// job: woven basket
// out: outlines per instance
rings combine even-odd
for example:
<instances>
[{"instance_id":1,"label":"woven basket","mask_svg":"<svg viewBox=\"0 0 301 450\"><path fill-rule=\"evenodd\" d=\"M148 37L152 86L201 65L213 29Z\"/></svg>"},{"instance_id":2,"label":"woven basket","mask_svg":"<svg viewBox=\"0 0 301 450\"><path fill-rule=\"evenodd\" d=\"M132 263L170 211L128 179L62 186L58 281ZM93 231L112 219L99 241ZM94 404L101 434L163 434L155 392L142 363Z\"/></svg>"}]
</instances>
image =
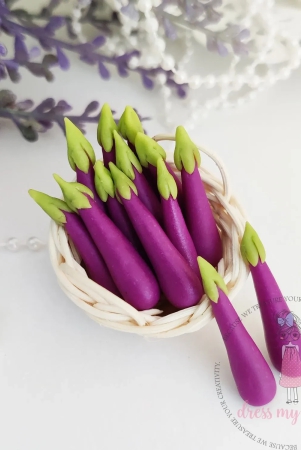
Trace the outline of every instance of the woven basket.
<instances>
[{"instance_id":1,"label":"woven basket","mask_svg":"<svg viewBox=\"0 0 301 450\"><path fill-rule=\"evenodd\" d=\"M52 221L50 230L49 247L51 262L57 276L59 284L66 295L92 319L102 325L118 330L148 336L166 338L196 331L207 325L213 317L212 310L209 300L205 294L198 305L166 315L159 308L145 311L138 311L123 300L89 279L85 271L80 264L80 259L73 244L68 238L63 227ZM199 146L200 151L210 157L220 169L221 181L203 167L201 167L200 171L215 218L222 233L223 247L223 258L219 264L218 271L224 279L229 291L229 299L233 299L243 285L248 275L248 270L240 254L239 244L243 234L246 220L244 212L231 192L227 175L223 165L213 153ZM158 141L165 140L175 140L174 136L164 135L158 135L153 138Z\"/></svg>"}]
</instances>

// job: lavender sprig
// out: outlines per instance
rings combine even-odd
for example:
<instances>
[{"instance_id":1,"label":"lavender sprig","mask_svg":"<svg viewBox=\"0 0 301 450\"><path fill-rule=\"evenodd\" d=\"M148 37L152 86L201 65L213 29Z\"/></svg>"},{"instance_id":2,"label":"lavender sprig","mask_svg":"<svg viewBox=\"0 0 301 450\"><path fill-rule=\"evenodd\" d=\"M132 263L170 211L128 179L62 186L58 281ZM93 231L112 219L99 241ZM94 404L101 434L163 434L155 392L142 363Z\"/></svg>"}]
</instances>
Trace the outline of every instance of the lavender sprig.
<instances>
[{"instance_id":1,"label":"lavender sprig","mask_svg":"<svg viewBox=\"0 0 301 450\"><path fill-rule=\"evenodd\" d=\"M155 9L158 20L162 22L165 30L166 37L172 40L177 39L177 26L185 26L203 33L206 37L206 45L208 51L215 52L222 56L227 56L231 48L237 56L248 55L248 44L244 41L249 38L249 31L231 23L226 24L224 29L220 31L213 31L208 28L209 25L219 23L222 18L222 14L217 9L223 4L222 0L175 0L168 3L176 4L182 13L182 15L178 17L173 16L165 11L165 2Z\"/></svg>"},{"instance_id":2,"label":"lavender sprig","mask_svg":"<svg viewBox=\"0 0 301 450\"><path fill-rule=\"evenodd\" d=\"M141 67L131 68L129 62L134 56L138 56L141 54L136 50L130 51L119 56L109 56L99 51L106 41L104 33L87 43L67 42L60 39L55 36L56 32L68 23L64 17L58 16L51 16L49 19L49 9L38 15L48 19L45 26L39 26L34 23L33 16L23 10L16 10L13 15L10 10L4 5L4 0L0 0L0 29L6 33L14 37L14 44L15 54L13 59L0 59L0 79L9 76L12 81L16 82L20 80L20 68L24 67L36 76L44 77L49 81L53 81L53 74L50 69L57 64L58 64L62 70L66 70L70 68L70 63L67 52L70 51L78 55L80 60L90 65L96 65L100 76L104 79L110 78L110 72L107 65L114 65L121 77L127 77L130 70L140 74L143 84L148 89L153 89L155 76L160 73L166 73L166 84L175 89L180 97L186 96L185 85L178 85L173 79L173 75L171 71L165 71L160 67L149 69ZM42 48L48 52L50 51L55 53L47 53L41 62L33 62L31 52L27 49L25 41L25 36L29 36L36 39ZM14 21L18 17L18 22Z\"/></svg>"},{"instance_id":3,"label":"lavender sprig","mask_svg":"<svg viewBox=\"0 0 301 450\"><path fill-rule=\"evenodd\" d=\"M131 72L139 73L145 89L153 89L156 84L157 75L164 74L160 79L160 84L165 84L175 90L180 97L185 97L188 85L179 82L182 78L174 75L179 71L176 63L172 62L166 63L158 51L162 46L162 35L171 40L181 39L188 30L201 32L206 39L207 50L226 56L231 51L240 56L248 55L249 32L236 24L226 23L223 29L214 32L210 26L221 22L223 0L163 0L158 7L152 7L153 19L159 28L158 33L159 39L153 47L150 42L150 35L138 24L145 19L138 3L134 1L106 3L101 0L92 0L88 1L78 21L82 24L89 24L98 35L88 43L79 43L72 16L56 16L55 11L62 0L49 0L49 4L34 15L23 9L12 9L14 0L0 0L0 30L13 37L15 53L11 59L5 59L5 51L0 49L0 79L8 76L14 83L20 79L20 67L29 70L33 75L43 77L50 82L54 78L52 69L56 64L63 70L70 68L69 52L76 54L81 61L97 68L100 76L105 80L111 78L110 68L114 65L121 77L126 77ZM25 39L29 35L47 53L37 62L38 47L28 50ZM66 29L70 40L58 37L57 32ZM128 19L131 23L126 33L122 28ZM118 47L115 54L112 54L116 42ZM170 10L171 5L177 9L176 13ZM107 9L108 15L101 15ZM145 64L145 57L150 63Z\"/></svg>"},{"instance_id":4,"label":"lavender sprig","mask_svg":"<svg viewBox=\"0 0 301 450\"><path fill-rule=\"evenodd\" d=\"M33 142L38 139L38 134L46 131L53 127L54 123L58 125L65 134L64 118L68 112L73 109L66 101L62 100L57 102L52 98L48 98L35 106L33 101L28 99L18 102L15 94L8 90L0 90L0 117L11 120L21 133L26 140ZM92 101L87 106L81 115L68 114L68 118L80 129L84 132L84 124L89 123L97 123L99 119L99 103L96 101ZM149 118L139 116L141 121L149 120ZM115 119L117 123L119 119Z\"/></svg>"},{"instance_id":5,"label":"lavender sprig","mask_svg":"<svg viewBox=\"0 0 301 450\"><path fill-rule=\"evenodd\" d=\"M7 55L7 51L4 45L0 44L0 76L0 80L9 77L14 82L18 82L21 78L19 70L22 66L34 75L39 77L43 77L48 81L52 81L54 77L50 69L57 64L57 56L50 54L43 55L41 62L36 62L32 60L41 54L39 47L32 47L29 51L21 36L16 36L14 42L14 58L1 58Z\"/></svg>"}]
</instances>

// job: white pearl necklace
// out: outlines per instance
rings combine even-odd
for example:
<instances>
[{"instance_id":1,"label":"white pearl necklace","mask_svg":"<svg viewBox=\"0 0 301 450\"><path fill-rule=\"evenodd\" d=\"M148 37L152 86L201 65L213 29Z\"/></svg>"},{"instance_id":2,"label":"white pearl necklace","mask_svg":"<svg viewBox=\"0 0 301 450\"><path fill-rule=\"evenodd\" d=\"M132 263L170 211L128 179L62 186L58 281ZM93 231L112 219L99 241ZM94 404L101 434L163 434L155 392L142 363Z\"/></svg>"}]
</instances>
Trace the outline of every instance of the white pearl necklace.
<instances>
[{"instance_id":1,"label":"white pearl necklace","mask_svg":"<svg viewBox=\"0 0 301 450\"><path fill-rule=\"evenodd\" d=\"M80 43L86 43L87 41L83 34L82 25L80 22L83 12L92 2L92 0L77 0L77 1L72 10L71 24L72 26L73 31L77 36L78 39Z\"/></svg>"},{"instance_id":2,"label":"white pearl necklace","mask_svg":"<svg viewBox=\"0 0 301 450\"><path fill-rule=\"evenodd\" d=\"M14 237L9 237L6 241L2 242L0 242L0 249L3 248L1 249L7 250L11 252L17 252L23 249L26 249L33 252L37 252L46 247L46 243L40 240L39 238L35 237L31 237L24 241L18 239Z\"/></svg>"},{"instance_id":3,"label":"white pearl necklace","mask_svg":"<svg viewBox=\"0 0 301 450\"><path fill-rule=\"evenodd\" d=\"M198 73L191 74L188 66L195 53L195 36L188 23L186 28L177 28L178 34L185 44L185 51L183 57L177 61L167 49L167 42L156 15L155 8L162 4L162 0L138 0L135 5L140 14L140 19L138 23L134 21L121 11L121 7L127 5L128 1L117 2L112 0L107 0L107 4L118 14L122 23L121 31L116 30L116 35L109 41L105 47L109 54L122 54L126 49L125 41L140 52L140 57L134 56L130 61L129 66L133 69L138 67L153 68L161 66L163 70L172 72L172 79L179 84L187 84L192 92L189 92L187 100L183 102L188 111L189 122L185 125L191 128L201 119L206 117L211 110L239 106L256 98L259 93L281 80L287 79L291 74L301 63L301 50L299 42L281 30L276 19L275 11L277 7L273 0L233 0L227 3L228 8L232 6L233 20L234 24L236 10L242 15L235 21L249 30L254 44L254 51L249 55L247 65L241 70L242 57L236 55L232 52L228 70L217 76L211 73L201 77ZM162 115L168 127L174 124L172 118L172 113L175 108L171 88L166 85L167 76L163 71L156 76L164 106ZM283 47L286 57L282 64L269 63L271 52L276 50L279 45ZM212 91L212 97L202 104L197 100L196 92L201 90ZM265 73L259 74L257 69L259 65L265 68ZM131 36L133 28L138 34L138 38ZM77 5L82 4L83 0L79 0ZM92 0L85 0L86 4Z\"/></svg>"}]
</instances>

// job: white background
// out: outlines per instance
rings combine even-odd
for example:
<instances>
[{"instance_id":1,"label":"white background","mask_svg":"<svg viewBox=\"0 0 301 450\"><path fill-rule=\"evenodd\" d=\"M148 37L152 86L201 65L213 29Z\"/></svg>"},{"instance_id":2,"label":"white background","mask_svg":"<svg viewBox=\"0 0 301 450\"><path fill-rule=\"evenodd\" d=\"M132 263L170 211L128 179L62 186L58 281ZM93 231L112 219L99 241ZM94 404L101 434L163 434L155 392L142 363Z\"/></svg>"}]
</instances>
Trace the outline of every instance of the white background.
<instances>
[{"instance_id":1,"label":"white background","mask_svg":"<svg viewBox=\"0 0 301 450\"><path fill-rule=\"evenodd\" d=\"M113 450L118 449L147 450L255 449L261 447L237 429L226 416L219 403L214 386L214 362L220 362L222 390L233 417L242 405L232 378L222 340L214 320L202 331L169 340L150 340L100 327L86 316L59 289L45 249L35 254L25 251L15 254L0 250L0 448L4 450ZM226 164L234 190L247 212L249 219L260 235L266 247L268 262L285 295L301 297L300 263L301 259L301 120L301 73L299 69L289 81L280 83L262 95L254 102L235 110L216 112L197 126L192 135L197 142L214 150ZM71 180L73 174L67 163L65 142L62 132L56 127L33 144L24 141L10 123L0 120L0 240L14 236L25 239L32 235L47 240L49 220L26 193L30 187L58 196L59 190L52 178L53 171ZM160 102L152 92L146 92L137 79L121 80L117 77L107 82L101 81L94 69L77 64L70 73L56 71L56 82L52 85L24 74L23 82L14 88L20 99L29 97L37 101L49 96L65 99L74 105L76 112L81 112L90 100L107 101L119 114L127 103L137 107L140 112L153 118L146 126L149 135L165 131L159 120ZM285 390L279 386L277 397L269 406L273 416L272 420L239 418L241 425L258 437L280 444L301 444L301 414L295 426L289 420L276 417L277 408L285 407ZM257 303L251 279L234 301L239 314ZM259 313L255 312L243 322L267 357ZM89 126L87 136L97 149L94 126ZM301 315L301 302L289 304L294 312ZM178 124L183 120L183 109L178 109ZM301 413L301 403L292 408ZM2 82L1 88L11 87L9 83Z\"/></svg>"}]
</instances>

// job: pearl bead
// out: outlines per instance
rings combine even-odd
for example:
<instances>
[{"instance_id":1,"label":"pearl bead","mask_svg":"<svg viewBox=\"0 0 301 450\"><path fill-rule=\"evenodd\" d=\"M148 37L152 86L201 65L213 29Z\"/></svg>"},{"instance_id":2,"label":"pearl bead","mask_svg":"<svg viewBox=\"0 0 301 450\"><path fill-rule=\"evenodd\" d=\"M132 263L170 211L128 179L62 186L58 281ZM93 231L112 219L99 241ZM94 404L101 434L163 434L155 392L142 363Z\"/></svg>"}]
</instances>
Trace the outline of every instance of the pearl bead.
<instances>
[{"instance_id":1,"label":"pearl bead","mask_svg":"<svg viewBox=\"0 0 301 450\"><path fill-rule=\"evenodd\" d=\"M15 252L19 251L21 246L20 243L17 238L12 237L8 239L5 246L7 250L12 251L10 252Z\"/></svg>"},{"instance_id":2,"label":"pearl bead","mask_svg":"<svg viewBox=\"0 0 301 450\"><path fill-rule=\"evenodd\" d=\"M265 90L266 86L267 85L263 82L262 82L258 85L257 90L259 92L261 92Z\"/></svg>"},{"instance_id":3,"label":"pearl bead","mask_svg":"<svg viewBox=\"0 0 301 450\"><path fill-rule=\"evenodd\" d=\"M219 78L218 83L219 85L223 87L229 85L230 81L230 77L227 75L223 75Z\"/></svg>"},{"instance_id":4,"label":"pearl bead","mask_svg":"<svg viewBox=\"0 0 301 450\"><path fill-rule=\"evenodd\" d=\"M229 95L229 93L227 92L221 92L220 96L220 100L223 101L227 100Z\"/></svg>"},{"instance_id":5,"label":"pearl bead","mask_svg":"<svg viewBox=\"0 0 301 450\"><path fill-rule=\"evenodd\" d=\"M165 39L157 38L154 43L155 47L161 52L164 52L166 46L166 42L163 40Z\"/></svg>"},{"instance_id":6,"label":"pearl bead","mask_svg":"<svg viewBox=\"0 0 301 450\"><path fill-rule=\"evenodd\" d=\"M156 77L157 80L160 85L164 85L165 84L167 79L167 75L163 72L159 73L158 73Z\"/></svg>"},{"instance_id":7,"label":"pearl bead","mask_svg":"<svg viewBox=\"0 0 301 450\"><path fill-rule=\"evenodd\" d=\"M260 82L260 77L256 75L255 75L248 84L249 84L249 86L253 88L257 88L259 86Z\"/></svg>"},{"instance_id":8,"label":"pearl bead","mask_svg":"<svg viewBox=\"0 0 301 450\"><path fill-rule=\"evenodd\" d=\"M159 25L157 19L154 17L150 17L145 21L143 25L145 30L148 32L152 32L156 33L159 27Z\"/></svg>"},{"instance_id":9,"label":"pearl bead","mask_svg":"<svg viewBox=\"0 0 301 450\"><path fill-rule=\"evenodd\" d=\"M211 88L215 87L216 83L217 80L216 80L215 76L211 75L208 75L205 79L205 86L210 89Z\"/></svg>"},{"instance_id":10,"label":"pearl bead","mask_svg":"<svg viewBox=\"0 0 301 450\"><path fill-rule=\"evenodd\" d=\"M298 40L297 39L293 39L290 41L290 45L294 48L299 48L299 44L300 45Z\"/></svg>"},{"instance_id":11,"label":"pearl bead","mask_svg":"<svg viewBox=\"0 0 301 450\"><path fill-rule=\"evenodd\" d=\"M280 70L279 75L279 79L284 80L288 78L289 78L289 77L291 73L290 69L286 68L284 68Z\"/></svg>"},{"instance_id":12,"label":"pearl bead","mask_svg":"<svg viewBox=\"0 0 301 450\"><path fill-rule=\"evenodd\" d=\"M81 31L81 25L77 22L76 22L72 24L73 31L76 33L80 33Z\"/></svg>"},{"instance_id":13,"label":"pearl bead","mask_svg":"<svg viewBox=\"0 0 301 450\"><path fill-rule=\"evenodd\" d=\"M177 72L174 76L174 81L179 84L182 84L186 82L187 80L187 74L184 72Z\"/></svg>"},{"instance_id":14,"label":"pearl bead","mask_svg":"<svg viewBox=\"0 0 301 450\"><path fill-rule=\"evenodd\" d=\"M121 28L121 33L126 36L129 36L131 34L132 28L130 24L129 23L125 23Z\"/></svg>"},{"instance_id":15,"label":"pearl bead","mask_svg":"<svg viewBox=\"0 0 301 450\"><path fill-rule=\"evenodd\" d=\"M243 29L249 29L251 26L251 20L248 16L244 21L242 25L241 25Z\"/></svg>"},{"instance_id":16,"label":"pearl bead","mask_svg":"<svg viewBox=\"0 0 301 450\"><path fill-rule=\"evenodd\" d=\"M289 37L288 33L285 31L283 31L280 33L280 37L284 39L288 39Z\"/></svg>"},{"instance_id":17,"label":"pearl bead","mask_svg":"<svg viewBox=\"0 0 301 450\"><path fill-rule=\"evenodd\" d=\"M119 49L118 46L115 50L115 54L116 56L120 56L124 55L125 52L124 49L120 47Z\"/></svg>"},{"instance_id":18,"label":"pearl bead","mask_svg":"<svg viewBox=\"0 0 301 450\"><path fill-rule=\"evenodd\" d=\"M205 106L204 104L205 109L210 110L214 108L215 106L215 104L216 102L212 100L210 101L209 99L205 104Z\"/></svg>"},{"instance_id":19,"label":"pearl bead","mask_svg":"<svg viewBox=\"0 0 301 450\"><path fill-rule=\"evenodd\" d=\"M170 97L171 95L171 90L170 88L166 86L162 86L161 91L162 95L166 98Z\"/></svg>"},{"instance_id":20,"label":"pearl bead","mask_svg":"<svg viewBox=\"0 0 301 450\"><path fill-rule=\"evenodd\" d=\"M241 97L237 99L236 103L238 106L242 106L245 102L245 98L243 97Z\"/></svg>"},{"instance_id":21,"label":"pearl bead","mask_svg":"<svg viewBox=\"0 0 301 450\"><path fill-rule=\"evenodd\" d=\"M151 0L139 0L137 4L137 9L144 13L145 13L151 10L152 6L152 4Z\"/></svg>"},{"instance_id":22,"label":"pearl bead","mask_svg":"<svg viewBox=\"0 0 301 450\"><path fill-rule=\"evenodd\" d=\"M267 81L270 85L274 85L275 84L277 80L274 74L270 72L267 76Z\"/></svg>"},{"instance_id":23,"label":"pearl bead","mask_svg":"<svg viewBox=\"0 0 301 450\"><path fill-rule=\"evenodd\" d=\"M42 243L38 238L34 237L30 237L27 241L27 243L26 244L28 249L32 251L38 251L42 248L43 244Z\"/></svg>"},{"instance_id":24,"label":"pearl bead","mask_svg":"<svg viewBox=\"0 0 301 450\"><path fill-rule=\"evenodd\" d=\"M239 90L245 82L243 76L241 75L237 75L239 76L236 76L232 83L234 91L235 90Z\"/></svg>"},{"instance_id":25,"label":"pearl bead","mask_svg":"<svg viewBox=\"0 0 301 450\"><path fill-rule=\"evenodd\" d=\"M190 88L193 89L197 89L201 86L202 82L202 78L201 77L196 75L191 77L188 83Z\"/></svg>"},{"instance_id":26,"label":"pearl bead","mask_svg":"<svg viewBox=\"0 0 301 450\"><path fill-rule=\"evenodd\" d=\"M266 50L267 52L273 48L274 47L275 41L274 37L270 36L269 36L266 42Z\"/></svg>"},{"instance_id":27,"label":"pearl bead","mask_svg":"<svg viewBox=\"0 0 301 450\"><path fill-rule=\"evenodd\" d=\"M252 91L248 93L247 98L250 100L254 100L257 96L257 91Z\"/></svg>"},{"instance_id":28,"label":"pearl bead","mask_svg":"<svg viewBox=\"0 0 301 450\"><path fill-rule=\"evenodd\" d=\"M225 102L222 102L220 106L222 109L226 109L230 107L230 103L227 101L223 101Z\"/></svg>"},{"instance_id":29,"label":"pearl bead","mask_svg":"<svg viewBox=\"0 0 301 450\"><path fill-rule=\"evenodd\" d=\"M291 67L292 69L296 69L300 66L301 60L300 62L299 58L296 58L292 60Z\"/></svg>"},{"instance_id":30,"label":"pearl bead","mask_svg":"<svg viewBox=\"0 0 301 450\"><path fill-rule=\"evenodd\" d=\"M266 60L266 53L263 53L259 55L258 56L257 60L259 64L261 64L265 62Z\"/></svg>"},{"instance_id":31,"label":"pearl bead","mask_svg":"<svg viewBox=\"0 0 301 450\"><path fill-rule=\"evenodd\" d=\"M136 69L139 65L139 60L137 56L134 56L129 60L128 64L130 69Z\"/></svg>"},{"instance_id":32,"label":"pearl bead","mask_svg":"<svg viewBox=\"0 0 301 450\"><path fill-rule=\"evenodd\" d=\"M245 74L249 76L254 74L255 68L253 65L249 65L251 66L246 67L245 72Z\"/></svg>"},{"instance_id":33,"label":"pearl bead","mask_svg":"<svg viewBox=\"0 0 301 450\"><path fill-rule=\"evenodd\" d=\"M81 17L81 13L79 9L75 8L76 9L73 9L72 13L73 17L76 17L74 18L79 19Z\"/></svg>"},{"instance_id":34,"label":"pearl bead","mask_svg":"<svg viewBox=\"0 0 301 450\"><path fill-rule=\"evenodd\" d=\"M191 118L193 121L197 121L199 118L199 113L196 111L191 114Z\"/></svg>"},{"instance_id":35,"label":"pearl bead","mask_svg":"<svg viewBox=\"0 0 301 450\"><path fill-rule=\"evenodd\" d=\"M140 62L140 66L141 65L147 68L152 68L157 66L157 58L156 58L152 55L148 55L141 58Z\"/></svg>"},{"instance_id":36,"label":"pearl bead","mask_svg":"<svg viewBox=\"0 0 301 450\"><path fill-rule=\"evenodd\" d=\"M170 55L165 55L165 59L162 61L161 65L162 69L167 70L172 70L174 68L175 64L174 58Z\"/></svg>"},{"instance_id":37,"label":"pearl bead","mask_svg":"<svg viewBox=\"0 0 301 450\"><path fill-rule=\"evenodd\" d=\"M129 39L130 44L134 47L137 47L138 43L138 40L136 36L130 36Z\"/></svg>"},{"instance_id":38,"label":"pearl bead","mask_svg":"<svg viewBox=\"0 0 301 450\"><path fill-rule=\"evenodd\" d=\"M255 2L252 2L249 7L249 14L250 16L254 16L257 12L258 11L258 7Z\"/></svg>"}]
</instances>

